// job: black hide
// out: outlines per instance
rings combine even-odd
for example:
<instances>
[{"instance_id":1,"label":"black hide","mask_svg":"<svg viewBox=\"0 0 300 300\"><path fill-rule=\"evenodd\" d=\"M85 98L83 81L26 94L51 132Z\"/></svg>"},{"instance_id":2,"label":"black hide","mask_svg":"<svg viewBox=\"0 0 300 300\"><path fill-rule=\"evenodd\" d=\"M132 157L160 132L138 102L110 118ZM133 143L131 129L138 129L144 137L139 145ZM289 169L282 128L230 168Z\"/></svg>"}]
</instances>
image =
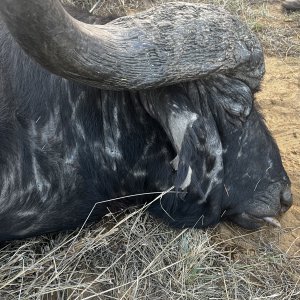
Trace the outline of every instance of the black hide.
<instances>
[{"instance_id":1,"label":"black hide","mask_svg":"<svg viewBox=\"0 0 300 300\"><path fill-rule=\"evenodd\" d=\"M103 202L96 206L88 221L98 220L109 211L151 201L155 196L136 197L125 200L107 202L104 200L132 194L163 191L175 185L175 193L168 194L150 206L149 212L176 227L205 227L218 223L222 217L230 219L245 227L256 227L261 224L261 217L276 215L291 203L288 178L282 166L278 150L255 107L251 113L252 92L243 82L220 75L213 76L207 79L150 91L130 92L116 92L100 90L77 84L51 74L27 57L11 37L5 26L0 19L0 236L0 240L23 238L49 232L72 229L82 225L96 202Z\"/></svg>"}]
</instances>

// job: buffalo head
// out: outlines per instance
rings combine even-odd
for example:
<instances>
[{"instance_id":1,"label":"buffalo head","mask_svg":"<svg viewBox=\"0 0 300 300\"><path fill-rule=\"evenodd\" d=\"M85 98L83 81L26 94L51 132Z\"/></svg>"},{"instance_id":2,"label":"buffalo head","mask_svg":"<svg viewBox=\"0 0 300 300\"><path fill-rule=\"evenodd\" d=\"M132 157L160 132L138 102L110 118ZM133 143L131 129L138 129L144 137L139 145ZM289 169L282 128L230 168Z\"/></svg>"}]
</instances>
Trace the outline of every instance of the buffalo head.
<instances>
[{"instance_id":1,"label":"buffalo head","mask_svg":"<svg viewBox=\"0 0 300 300\"><path fill-rule=\"evenodd\" d=\"M242 128L233 128L231 124L221 124L225 126L222 137L224 148L224 187L223 208L225 211L223 216L244 227L249 228L256 228L261 226L266 221L278 225L280 224L273 218L284 212L292 205L292 199L290 181L283 167L278 148L271 135L263 122L262 117L256 109L253 109L252 113Z\"/></svg>"},{"instance_id":2,"label":"buffalo head","mask_svg":"<svg viewBox=\"0 0 300 300\"><path fill-rule=\"evenodd\" d=\"M1 57L0 74L3 79L1 99L6 107L18 101L19 107L28 106L40 109L35 116L31 109L25 110L22 118L17 114L18 125L25 130L12 138L6 129L5 134L17 145L15 153L23 158L23 149L27 149L25 162L32 168L31 176L24 177L34 183L27 186L34 201L28 201L22 185L15 184L21 177L15 171L6 185L3 203L16 194L18 202L10 201L11 207L4 205L1 218L2 238L26 237L34 234L71 228L81 225L86 216L96 201L103 202L94 214L95 218L104 215L108 209L102 198L139 192L161 191L175 184L178 192L164 196L160 202L152 205L150 211L175 226L206 227L226 218L248 228L257 228L265 220L276 223L274 217L291 205L290 183L282 165L278 149L256 109L252 108L253 94L258 88L264 72L263 52L257 38L243 24L223 10L209 5L197 5L181 3L166 4L136 15L117 19L105 25L93 25L80 22L69 16L58 0L0 0L0 29ZM72 168L67 168L73 193L66 192L62 166L51 160L52 154L72 163ZM39 206L43 214L33 212L31 218L19 203L26 203L28 212ZM59 128L61 134L57 143L52 139L53 127ZM134 176L124 180L124 174L137 169ZM132 138L131 142L119 143L126 134ZM67 110L73 116L66 120L60 118ZM56 202L51 195L52 187L57 187ZM51 199L52 210L42 208L50 202L43 198ZM56 112L53 120L44 106ZM60 207L68 207L69 219ZM11 217L16 218L14 223L18 228L11 228ZM15 115L16 109L12 108L7 119ZM44 153L45 148L53 150L49 156ZM49 184L46 179L51 175L55 175ZM52 98L48 90L58 92ZM114 167L104 163L114 161ZM12 163L10 168L14 171L17 166ZM51 126L40 127L48 121ZM44 221L35 221L41 215ZM39 144L46 136L47 142ZM137 152L142 153L137 161ZM23 231L22 221L27 227ZM19 81L14 82L17 73ZM18 193L6 186L12 186ZM65 143L67 147L57 147ZM4 156L5 161L13 161ZM31 119L30 127L26 122Z\"/></svg>"},{"instance_id":3,"label":"buffalo head","mask_svg":"<svg viewBox=\"0 0 300 300\"><path fill-rule=\"evenodd\" d=\"M216 121L223 148L224 182L222 208L222 218L230 220L244 227L251 229L258 228L266 222L279 226L279 222L274 218L283 212L287 211L292 203L291 184L287 174L283 166L278 148L275 142L265 124L262 116L256 107L254 106L246 122L239 125L232 122L228 119L226 110L220 104L219 100L214 92L214 89L208 88L212 84L207 82L203 84L210 98L209 105ZM226 84L224 88L226 91Z\"/></svg>"}]
</instances>

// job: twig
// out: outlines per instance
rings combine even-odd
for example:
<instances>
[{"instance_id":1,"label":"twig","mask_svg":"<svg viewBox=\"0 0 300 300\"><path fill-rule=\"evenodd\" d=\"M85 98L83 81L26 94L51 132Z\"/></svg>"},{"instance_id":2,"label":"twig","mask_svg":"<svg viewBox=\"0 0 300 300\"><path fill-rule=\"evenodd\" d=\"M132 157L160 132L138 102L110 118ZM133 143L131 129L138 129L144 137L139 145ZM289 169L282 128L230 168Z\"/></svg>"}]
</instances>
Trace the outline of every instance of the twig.
<instances>
[{"instance_id":1,"label":"twig","mask_svg":"<svg viewBox=\"0 0 300 300\"><path fill-rule=\"evenodd\" d=\"M100 0L99 0L95 3L97 4L93 4L95 5L90 9L89 13L93 13L93 12L97 7L100 3L102 1Z\"/></svg>"}]
</instances>

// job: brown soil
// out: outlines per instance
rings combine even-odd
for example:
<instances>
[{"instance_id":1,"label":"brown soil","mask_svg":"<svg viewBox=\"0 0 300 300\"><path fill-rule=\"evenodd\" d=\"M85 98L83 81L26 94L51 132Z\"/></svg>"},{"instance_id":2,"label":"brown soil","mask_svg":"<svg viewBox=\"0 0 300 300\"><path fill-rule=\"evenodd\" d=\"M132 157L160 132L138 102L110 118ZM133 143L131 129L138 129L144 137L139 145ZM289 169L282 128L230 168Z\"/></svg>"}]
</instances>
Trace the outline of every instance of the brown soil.
<instances>
[{"instance_id":1,"label":"brown soil","mask_svg":"<svg viewBox=\"0 0 300 300\"><path fill-rule=\"evenodd\" d=\"M291 256L300 256L300 85L300 58L290 58L284 60L274 57L266 57L266 74L261 89L256 98L264 115L267 125L278 144L285 168L292 182L292 188L294 203L290 210L281 217L280 221L282 228L278 229L271 226L266 226L258 231L252 232L248 232L235 227L224 225L220 226L219 230L223 239L230 240L234 240L234 244L240 246L240 250L255 254L258 246L262 242L277 248L278 247Z\"/></svg>"}]
</instances>

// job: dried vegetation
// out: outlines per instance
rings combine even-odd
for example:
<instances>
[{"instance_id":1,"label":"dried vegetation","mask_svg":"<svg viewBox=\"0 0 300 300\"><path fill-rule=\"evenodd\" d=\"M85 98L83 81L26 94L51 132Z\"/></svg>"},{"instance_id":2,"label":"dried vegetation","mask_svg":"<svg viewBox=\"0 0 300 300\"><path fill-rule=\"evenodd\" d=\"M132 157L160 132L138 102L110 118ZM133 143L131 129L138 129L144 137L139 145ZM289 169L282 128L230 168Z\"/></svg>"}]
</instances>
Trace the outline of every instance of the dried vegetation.
<instances>
[{"instance_id":1,"label":"dried vegetation","mask_svg":"<svg viewBox=\"0 0 300 300\"><path fill-rule=\"evenodd\" d=\"M298 299L300 294L299 275L299 257L290 257L263 239L265 229L261 230L260 238L253 239L252 233L236 232L236 237L224 240L218 227L207 231L191 230L173 230L154 220L140 209L118 216L108 217L102 222L79 231L66 234L61 233L8 244L0 251L0 299L7 299L207 299Z\"/></svg>"}]
</instances>

